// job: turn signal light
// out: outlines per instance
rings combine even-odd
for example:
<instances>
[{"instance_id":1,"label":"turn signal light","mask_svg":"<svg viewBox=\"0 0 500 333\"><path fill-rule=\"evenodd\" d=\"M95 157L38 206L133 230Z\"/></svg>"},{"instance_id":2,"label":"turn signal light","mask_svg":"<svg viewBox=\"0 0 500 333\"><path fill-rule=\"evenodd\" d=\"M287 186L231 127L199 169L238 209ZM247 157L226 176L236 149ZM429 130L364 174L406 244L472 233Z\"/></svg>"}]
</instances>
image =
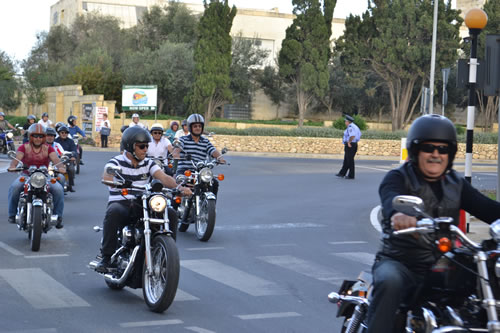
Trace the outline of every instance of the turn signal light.
<instances>
[{"instance_id":1,"label":"turn signal light","mask_svg":"<svg viewBox=\"0 0 500 333\"><path fill-rule=\"evenodd\" d=\"M124 196L128 195L129 191L128 193L128 189L125 188L121 190L121 194Z\"/></svg>"},{"instance_id":2,"label":"turn signal light","mask_svg":"<svg viewBox=\"0 0 500 333\"><path fill-rule=\"evenodd\" d=\"M182 200L181 201L181 197L177 196L176 195L175 199L174 199L176 204L180 204Z\"/></svg>"},{"instance_id":3,"label":"turn signal light","mask_svg":"<svg viewBox=\"0 0 500 333\"><path fill-rule=\"evenodd\" d=\"M225 179L224 174L219 174L217 177L219 181L223 181Z\"/></svg>"},{"instance_id":4,"label":"turn signal light","mask_svg":"<svg viewBox=\"0 0 500 333\"><path fill-rule=\"evenodd\" d=\"M452 243L450 239L446 237L443 237L439 239L438 244L438 249L443 253L449 252L452 248Z\"/></svg>"},{"instance_id":5,"label":"turn signal light","mask_svg":"<svg viewBox=\"0 0 500 333\"><path fill-rule=\"evenodd\" d=\"M189 170L186 170L184 173L184 174L186 177L190 177L192 174L193 173Z\"/></svg>"},{"instance_id":6,"label":"turn signal light","mask_svg":"<svg viewBox=\"0 0 500 333\"><path fill-rule=\"evenodd\" d=\"M168 164L168 168L172 169L173 168L173 164Z\"/></svg>"},{"instance_id":7,"label":"turn signal light","mask_svg":"<svg viewBox=\"0 0 500 333\"><path fill-rule=\"evenodd\" d=\"M20 177L19 181L23 183L25 182L26 178L24 177Z\"/></svg>"},{"instance_id":8,"label":"turn signal light","mask_svg":"<svg viewBox=\"0 0 500 333\"><path fill-rule=\"evenodd\" d=\"M54 184L58 181L54 178L51 178L50 182L53 184Z\"/></svg>"}]
</instances>

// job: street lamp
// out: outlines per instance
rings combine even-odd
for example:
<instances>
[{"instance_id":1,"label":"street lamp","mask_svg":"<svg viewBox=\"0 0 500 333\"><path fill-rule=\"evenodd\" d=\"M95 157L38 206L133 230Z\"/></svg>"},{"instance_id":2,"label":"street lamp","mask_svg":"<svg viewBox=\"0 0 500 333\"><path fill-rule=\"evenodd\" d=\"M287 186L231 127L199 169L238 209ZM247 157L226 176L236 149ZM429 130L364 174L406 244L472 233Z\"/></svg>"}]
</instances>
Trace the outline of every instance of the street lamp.
<instances>
[{"instance_id":1,"label":"street lamp","mask_svg":"<svg viewBox=\"0 0 500 333\"><path fill-rule=\"evenodd\" d=\"M465 167L465 177L467 181L471 182L473 135L475 112L476 99L475 94L476 87L477 69L478 62L477 59L477 38L482 29L486 26L488 19L487 14L482 10L478 8L473 8L466 13L465 18L465 23L469 30L471 42L471 52L469 66L469 90L467 114L466 152Z\"/></svg>"}]
</instances>

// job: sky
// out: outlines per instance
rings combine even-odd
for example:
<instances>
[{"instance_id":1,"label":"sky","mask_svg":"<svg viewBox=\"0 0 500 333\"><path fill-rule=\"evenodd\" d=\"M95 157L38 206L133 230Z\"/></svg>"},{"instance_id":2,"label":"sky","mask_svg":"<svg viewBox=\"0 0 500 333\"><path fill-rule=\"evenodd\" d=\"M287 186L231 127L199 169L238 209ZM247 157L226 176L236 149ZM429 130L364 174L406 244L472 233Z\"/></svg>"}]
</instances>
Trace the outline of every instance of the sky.
<instances>
[{"instance_id":1,"label":"sky","mask_svg":"<svg viewBox=\"0 0 500 333\"><path fill-rule=\"evenodd\" d=\"M37 33L49 30L50 22L50 6L58 2L58 0L0 0L0 4L4 4L0 13L0 50L5 52L12 58L16 60L23 60L28 56L31 49L35 44ZM240 8L267 9L278 7L280 12L287 13L291 13L293 7L290 0L229 0L229 4ZM334 13L334 17L341 18L345 18L351 13L355 15L359 15L367 9L367 0L338 0ZM184 2L195 3L203 3L203 0L187 0ZM5 6L4 2L9 4Z\"/></svg>"}]
</instances>

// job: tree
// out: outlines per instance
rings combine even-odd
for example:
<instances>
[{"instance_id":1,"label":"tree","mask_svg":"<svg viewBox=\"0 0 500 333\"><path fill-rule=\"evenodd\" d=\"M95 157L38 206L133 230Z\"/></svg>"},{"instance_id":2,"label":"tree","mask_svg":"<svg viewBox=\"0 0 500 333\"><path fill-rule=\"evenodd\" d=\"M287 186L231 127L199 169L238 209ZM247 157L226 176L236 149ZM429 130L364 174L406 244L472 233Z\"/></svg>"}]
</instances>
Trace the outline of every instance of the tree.
<instances>
[{"instance_id":1,"label":"tree","mask_svg":"<svg viewBox=\"0 0 500 333\"><path fill-rule=\"evenodd\" d=\"M392 130L398 130L408 124L418 103L420 95L414 96L415 84L423 86L429 76L430 66L433 13L433 3L429 0L370 0L368 9L361 17L352 15L346 19L346 26L344 34L337 42L336 51L340 52L342 64L347 72L360 74L372 72L385 84L389 92L392 118ZM455 62L458 56L457 51L459 47L459 28L463 20L459 17L459 12L451 8L451 2L445 5L442 0L438 0L439 4L436 64L436 73L440 73L441 68L448 67Z\"/></svg>"},{"instance_id":2,"label":"tree","mask_svg":"<svg viewBox=\"0 0 500 333\"><path fill-rule=\"evenodd\" d=\"M20 104L20 86L15 76L15 68L14 63L6 53L0 50L0 108L1 108L7 111L11 110L15 110Z\"/></svg>"},{"instance_id":3,"label":"tree","mask_svg":"<svg viewBox=\"0 0 500 333\"><path fill-rule=\"evenodd\" d=\"M211 0L209 4L204 0L205 11L199 22L198 37L196 44L194 53L195 67L195 81L189 99L189 112L204 113L207 123L216 109L221 107L226 103L233 100L230 88L230 79L229 75L231 63L231 38L230 33L233 21L237 11L234 5L231 9L228 5L228 0Z\"/></svg>"},{"instance_id":4,"label":"tree","mask_svg":"<svg viewBox=\"0 0 500 333\"><path fill-rule=\"evenodd\" d=\"M232 47L232 61L230 69L230 76L231 80L230 87L235 100L238 103L247 103L251 100L251 96L256 88L256 78L260 68L270 52L259 47L256 43L256 39L243 38L241 32L233 38Z\"/></svg>"},{"instance_id":5,"label":"tree","mask_svg":"<svg viewBox=\"0 0 500 333\"><path fill-rule=\"evenodd\" d=\"M277 106L276 114L275 118L278 119L279 117L279 109L286 96L284 89L284 83L282 78L276 70L275 66L266 66L257 78L260 86L263 90L266 95L270 98L273 104Z\"/></svg>"},{"instance_id":6,"label":"tree","mask_svg":"<svg viewBox=\"0 0 500 333\"><path fill-rule=\"evenodd\" d=\"M303 125L305 114L314 97L322 98L328 86L329 73L328 68L328 62L330 54L330 45L331 23L336 0L323 0L323 13L319 0L293 0L294 8L293 12L296 16L291 26L286 29L286 37L283 41L278 60L280 73L286 81L295 87L299 113L299 126Z\"/></svg>"}]
</instances>

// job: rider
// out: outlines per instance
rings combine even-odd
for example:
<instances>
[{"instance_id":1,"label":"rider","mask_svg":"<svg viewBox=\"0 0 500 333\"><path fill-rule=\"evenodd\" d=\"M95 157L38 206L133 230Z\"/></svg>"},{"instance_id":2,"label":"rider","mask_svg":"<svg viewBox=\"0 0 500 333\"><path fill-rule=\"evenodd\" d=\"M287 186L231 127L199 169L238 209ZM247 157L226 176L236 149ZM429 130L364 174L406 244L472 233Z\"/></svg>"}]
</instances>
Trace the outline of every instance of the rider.
<instances>
[{"instance_id":1,"label":"rider","mask_svg":"<svg viewBox=\"0 0 500 333\"><path fill-rule=\"evenodd\" d=\"M74 188L75 169L75 165L77 153L77 149L75 144L73 140L68 138L69 130L67 126L63 125L56 128L59 135L55 140L55 142L59 143L65 151L73 152L73 156L70 159L68 170L68 176L69 184L68 191L75 192Z\"/></svg>"},{"instance_id":2,"label":"rider","mask_svg":"<svg viewBox=\"0 0 500 333\"><path fill-rule=\"evenodd\" d=\"M168 154L173 152L173 147L169 140L163 137L164 129L162 125L158 123L156 123L151 126L150 132L153 138L152 142L149 146L147 153L148 157L160 157L166 159Z\"/></svg>"},{"instance_id":3,"label":"rider","mask_svg":"<svg viewBox=\"0 0 500 333\"><path fill-rule=\"evenodd\" d=\"M28 133L27 131L30 126L35 123L36 119L37 118L33 115L28 115L27 118L26 122L23 126L23 143L25 143L29 141Z\"/></svg>"},{"instance_id":4,"label":"rider","mask_svg":"<svg viewBox=\"0 0 500 333\"><path fill-rule=\"evenodd\" d=\"M140 127L144 129L146 129L146 126L142 123L139 120L139 115L136 113L135 112L132 116L132 121L129 125L129 127L139 126Z\"/></svg>"},{"instance_id":5,"label":"rider","mask_svg":"<svg viewBox=\"0 0 500 333\"><path fill-rule=\"evenodd\" d=\"M189 135L190 131L188 127L188 122L186 119L181 122L181 126L182 128L180 129L175 133L174 140L177 139L178 139L183 136Z\"/></svg>"},{"instance_id":6,"label":"rider","mask_svg":"<svg viewBox=\"0 0 500 333\"><path fill-rule=\"evenodd\" d=\"M459 210L463 209L487 223L491 223L500 217L500 204L488 198L475 189L472 185L454 171L452 167L457 150L456 130L452 122L444 116L434 114L421 116L414 121L408 133L407 144L410 159L400 167L387 173L380 186L379 191L382 204L382 228L385 235L382 239L382 246L376 256L373 268L373 291L368 314L368 332L392 332L393 328L387 325L394 325L394 318L399 305L411 297L437 259L435 255L433 243L429 241L425 235L406 235L392 236L390 232L416 226L417 218L395 211L392 205L393 198L398 195L411 195L420 197L424 202L426 210L433 217L449 216L454 218L455 224L459 222Z\"/></svg>"},{"instance_id":7,"label":"rider","mask_svg":"<svg viewBox=\"0 0 500 333\"><path fill-rule=\"evenodd\" d=\"M176 170L177 175L183 174L187 170L192 170L193 166L191 161L195 162L205 161L208 155L215 158L222 164L226 163L222 155L212 144L209 140L201 135L204 129L204 119L202 115L198 114L191 114L187 120L187 126L191 135L183 136L179 139L179 147L174 148L172 155L177 159L181 158L178 164L177 171ZM217 195L219 183L214 177L211 190L215 195ZM184 156L188 153L191 157L191 160L186 160Z\"/></svg>"},{"instance_id":8,"label":"rider","mask_svg":"<svg viewBox=\"0 0 500 333\"><path fill-rule=\"evenodd\" d=\"M170 128L166 131L165 135L170 142L173 143L176 132L178 131L179 125L177 121L173 121L170 125Z\"/></svg>"},{"instance_id":9,"label":"rider","mask_svg":"<svg viewBox=\"0 0 500 333\"><path fill-rule=\"evenodd\" d=\"M8 128L15 129L5 118L5 114L4 112L0 112L0 133L8 129ZM6 140L4 141L5 147L7 144L7 139L6 137L2 140Z\"/></svg>"},{"instance_id":10,"label":"rider","mask_svg":"<svg viewBox=\"0 0 500 333\"><path fill-rule=\"evenodd\" d=\"M72 115L67 118L68 124L69 133L71 136L71 138L75 136L75 134L79 134L83 137L86 137L85 133L82 129L77 126L75 122L77 120L77 116ZM77 152L79 149L80 165L84 164L82 159L83 151L83 150L80 144L80 147L77 147Z\"/></svg>"},{"instance_id":11,"label":"rider","mask_svg":"<svg viewBox=\"0 0 500 333\"><path fill-rule=\"evenodd\" d=\"M46 135L45 128L40 124L32 124L28 130L29 142L22 145L18 148L16 156L17 161L13 159L7 171L14 172L19 160L26 166L35 166L39 167L44 165L48 168L50 160L55 164L59 163L59 159L53 148L45 143ZM20 194L24 187L24 182L20 182L20 175L11 185L8 192L8 219L9 223L15 223L15 217ZM64 192L62 187L58 182L49 185L49 190L53 197L54 212L58 217L56 228L61 229L63 225L62 219L64 207ZM58 166L58 170L62 173L66 172L64 164Z\"/></svg>"},{"instance_id":12,"label":"rider","mask_svg":"<svg viewBox=\"0 0 500 333\"><path fill-rule=\"evenodd\" d=\"M44 112L41 117L41 119L37 122L40 124L41 124L45 127L52 127L52 122L49 118L49 116L47 112Z\"/></svg>"},{"instance_id":13,"label":"rider","mask_svg":"<svg viewBox=\"0 0 500 333\"><path fill-rule=\"evenodd\" d=\"M158 179L168 188L175 188L177 185L174 179L166 174L150 159L146 158L147 149L151 141L151 137L147 130L134 126L125 130L122 136L121 143L125 150L122 155L118 155L111 159L105 166L103 176L103 180L113 181L113 176L105 172L108 166L120 166L122 171L120 173L127 183L135 185L145 185L150 177ZM129 199L134 199L134 189L129 187L129 195L122 196L120 189L109 187L109 196L107 208L103 223L103 231L102 246L101 250L102 258L96 268L97 272L106 272L111 263L111 256L116 251L117 233L118 230L129 222L129 218L131 214L131 204ZM177 220L175 211L169 209L168 214L171 230L175 233L177 226ZM189 188L180 187L184 195L191 195L192 193Z\"/></svg>"},{"instance_id":14,"label":"rider","mask_svg":"<svg viewBox=\"0 0 500 333\"><path fill-rule=\"evenodd\" d=\"M53 148L57 154L58 157L60 158L64 153L65 152L63 148L59 143L55 142L55 138L57 135L57 133L55 129L51 127L47 127L46 130L46 143ZM58 175L57 179L61 184L64 189L65 178L63 177L59 177Z\"/></svg>"}]
</instances>

